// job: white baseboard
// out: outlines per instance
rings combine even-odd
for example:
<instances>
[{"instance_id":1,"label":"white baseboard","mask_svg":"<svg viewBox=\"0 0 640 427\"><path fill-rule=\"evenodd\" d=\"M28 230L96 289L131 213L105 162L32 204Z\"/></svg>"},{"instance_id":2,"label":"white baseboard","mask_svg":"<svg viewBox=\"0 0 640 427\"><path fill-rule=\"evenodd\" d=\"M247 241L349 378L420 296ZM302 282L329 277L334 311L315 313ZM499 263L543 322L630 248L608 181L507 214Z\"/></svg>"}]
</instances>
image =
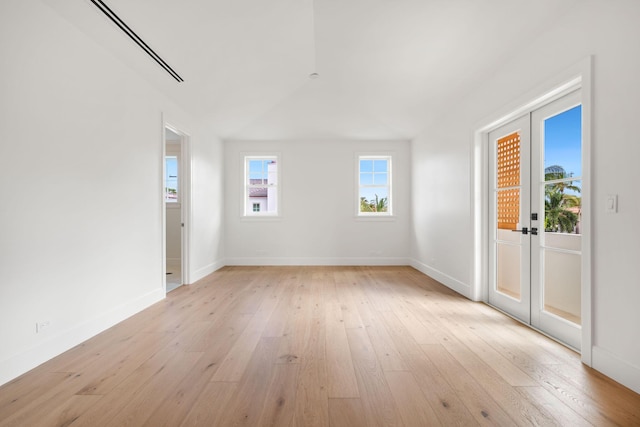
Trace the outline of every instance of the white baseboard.
<instances>
[{"instance_id":1,"label":"white baseboard","mask_svg":"<svg viewBox=\"0 0 640 427\"><path fill-rule=\"evenodd\" d=\"M10 381L15 378L96 335L165 298L165 292L159 288L133 300L123 304L95 318L53 336L43 343L0 362L0 385Z\"/></svg>"},{"instance_id":2,"label":"white baseboard","mask_svg":"<svg viewBox=\"0 0 640 427\"><path fill-rule=\"evenodd\" d=\"M597 346L592 347L592 367L625 386L640 394L640 367L632 365L628 362Z\"/></svg>"},{"instance_id":3,"label":"white baseboard","mask_svg":"<svg viewBox=\"0 0 640 427\"><path fill-rule=\"evenodd\" d=\"M210 274L227 265L224 259L221 259L210 264L197 270L191 275L189 279L191 283L194 283Z\"/></svg>"},{"instance_id":4,"label":"white baseboard","mask_svg":"<svg viewBox=\"0 0 640 427\"><path fill-rule=\"evenodd\" d=\"M408 265L409 259L401 257L377 257L375 258L365 257L273 257L238 257L234 258L227 258L224 265L243 266L330 266L334 265L349 266L369 266Z\"/></svg>"},{"instance_id":5,"label":"white baseboard","mask_svg":"<svg viewBox=\"0 0 640 427\"><path fill-rule=\"evenodd\" d=\"M410 265L414 268L462 295L470 299L471 299L471 289L470 285L464 283L446 274L423 263L415 259L410 259Z\"/></svg>"}]
</instances>

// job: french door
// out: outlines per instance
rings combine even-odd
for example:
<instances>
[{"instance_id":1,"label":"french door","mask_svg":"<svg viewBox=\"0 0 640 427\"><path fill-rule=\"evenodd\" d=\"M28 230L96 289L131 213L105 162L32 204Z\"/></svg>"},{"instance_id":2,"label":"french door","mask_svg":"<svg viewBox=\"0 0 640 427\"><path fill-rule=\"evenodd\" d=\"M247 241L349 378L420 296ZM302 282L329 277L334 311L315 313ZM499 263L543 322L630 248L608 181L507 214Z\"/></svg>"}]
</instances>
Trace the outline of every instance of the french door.
<instances>
[{"instance_id":1,"label":"french door","mask_svg":"<svg viewBox=\"0 0 640 427\"><path fill-rule=\"evenodd\" d=\"M489 133L489 195L490 199L489 303L574 348L581 350L581 289L582 237L580 223L582 204L582 111L579 91L575 91Z\"/></svg>"}]
</instances>

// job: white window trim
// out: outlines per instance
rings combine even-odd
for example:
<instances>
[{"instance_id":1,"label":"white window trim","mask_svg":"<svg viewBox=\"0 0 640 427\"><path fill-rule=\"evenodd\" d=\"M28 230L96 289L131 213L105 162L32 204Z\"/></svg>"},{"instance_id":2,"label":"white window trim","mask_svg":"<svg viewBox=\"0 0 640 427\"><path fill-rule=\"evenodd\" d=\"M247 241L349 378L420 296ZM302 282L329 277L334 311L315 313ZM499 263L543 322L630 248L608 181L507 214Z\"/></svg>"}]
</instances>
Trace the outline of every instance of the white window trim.
<instances>
[{"instance_id":1,"label":"white window trim","mask_svg":"<svg viewBox=\"0 0 640 427\"><path fill-rule=\"evenodd\" d=\"M393 173L395 153L391 152L360 152L355 154L355 193L354 197L355 205L355 217L357 220L372 221L384 221L395 220L393 193ZM388 212L360 212L360 159L370 159L377 160L384 159L388 160L388 202Z\"/></svg>"},{"instance_id":2,"label":"white window trim","mask_svg":"<svg viewBox=\"0 0 640 427\"><path fill-rule=\"evenodd\" d=\"M282 159L280 152L242 152L240 158L241 167L240 168L242 175L240 180L241 184L241 211L240 216L242 220L278 220L281 218L282 206ZM276 212L260 211L262 212L249 212L250 206L247 195L248 182L247 184L248 173L247 166L248 160L254 159L274 159L277 164L277 169L278 181L276 185L277 203Z\"/></svg>"}]
</instances>

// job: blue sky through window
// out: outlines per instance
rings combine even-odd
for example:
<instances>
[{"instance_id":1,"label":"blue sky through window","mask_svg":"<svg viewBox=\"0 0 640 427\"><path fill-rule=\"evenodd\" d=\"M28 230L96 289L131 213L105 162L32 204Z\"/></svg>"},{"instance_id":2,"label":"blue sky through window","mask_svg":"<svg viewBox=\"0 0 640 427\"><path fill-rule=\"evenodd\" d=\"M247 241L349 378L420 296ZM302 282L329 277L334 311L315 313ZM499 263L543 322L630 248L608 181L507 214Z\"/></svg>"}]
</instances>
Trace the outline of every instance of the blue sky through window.
<instances>
[{"instance_id":1,"label":"blue sky through window","mask_svg":"<svg viewBox=\"0 0 640 427\"><path fill-rule=\"evenodd\" d=\"M549 118L544 121L544 168L555 165L562 166L568 174L577 177L581 177L582 173L581 164L582 159L581 150L582 137L581 120L581 107L580 105L557 115Z\"/></svg>"}]
</instances>

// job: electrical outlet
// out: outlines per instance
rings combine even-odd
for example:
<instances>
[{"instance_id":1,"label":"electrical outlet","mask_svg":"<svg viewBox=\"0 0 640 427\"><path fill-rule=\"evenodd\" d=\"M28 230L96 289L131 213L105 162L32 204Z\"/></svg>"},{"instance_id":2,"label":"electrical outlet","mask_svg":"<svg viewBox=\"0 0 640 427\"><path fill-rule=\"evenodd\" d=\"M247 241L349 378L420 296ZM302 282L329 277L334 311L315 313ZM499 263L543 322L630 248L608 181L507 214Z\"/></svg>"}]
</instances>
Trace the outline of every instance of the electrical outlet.
<instances>
[{"instance_id":1,"label":"electrical outlet","mask_svg":"<svg viewBox=\"0 0 640 427\"><path fill-rule=\"evenodd\" d=\"M47 321L36 322L36 333L40 333L42 332L50 326L50 321L46 320Z\"/></svg>"}]
</instances>

